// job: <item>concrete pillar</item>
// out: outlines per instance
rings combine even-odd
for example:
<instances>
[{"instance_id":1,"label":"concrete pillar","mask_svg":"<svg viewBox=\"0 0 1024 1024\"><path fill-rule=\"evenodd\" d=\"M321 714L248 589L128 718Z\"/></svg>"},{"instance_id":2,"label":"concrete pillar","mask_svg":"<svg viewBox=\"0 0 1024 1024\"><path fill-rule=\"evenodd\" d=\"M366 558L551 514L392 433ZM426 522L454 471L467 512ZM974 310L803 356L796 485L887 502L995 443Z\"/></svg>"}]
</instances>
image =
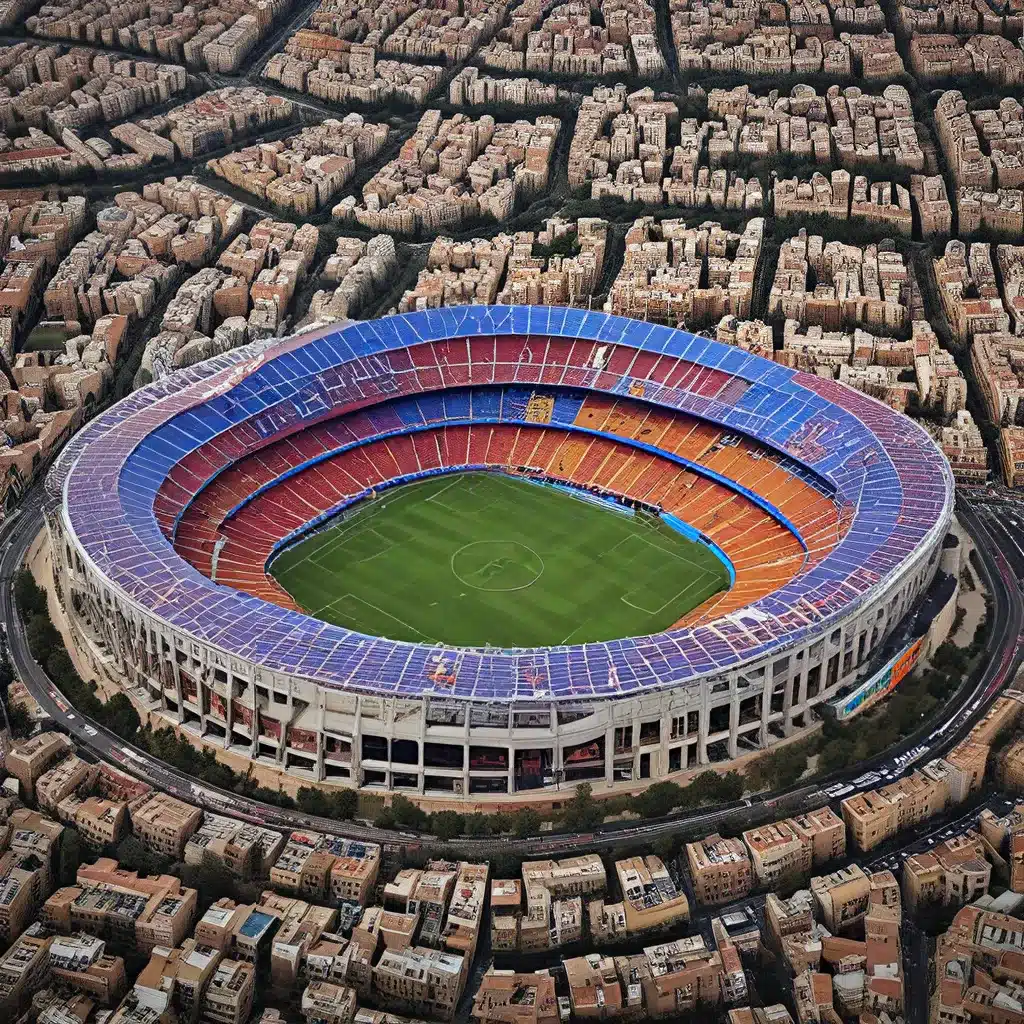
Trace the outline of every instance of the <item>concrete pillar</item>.
<instances>
[{"instance_id":1,"label":"concrete pillar","mask_svg":"<svg viewBox=\"0 0 1024 1024\"><path fill-rule=\"evenodd\" d=\"M730 690L728 753L730 758L734 758L738 756L738 730L740 714L740 700L739 695L734 688L733 683Z\"/></svg>"},{"instance_id":2,"label":"concrete pillar","mask_svg":"<svg viewBox=\"0 0 1024 1024\"><path fill-rule=\"evenodd\" d=\"M181 681L180 670L174 647L171 647L171 664L177 703L177 717L179 724L183 721L183 690ZM161 637L157 636L157 651L156 656L159 661L163 656ZM159 675L162 697L164 694L162 671ZM164 704L166 710L166 700Z\"/></svg>"},{"instance_id":3,"label":"concrete pillar","mask_svg":"<svg viewBox=\"0 0 1024 1024\"><path fill-rule=\"evenodd\" d=\"M759 745L763 747L768 743L768 730L773 688L773 682L769 667L766 671L765 682L762 688L762 694L761 723L759 733Z\"/></svg>"},{"instance_id":4,"label":"concrete pillar","mask_svg":"<svg viewBox=\"0 0 1024 1024\"><path fill-rule=\"evenodd\" d=\"M258 745L259 727L258 699L255 676L250 683L251 706L252 718L250 724L250 756L254 758L258 756L259 749Z\"/></svg>"},{"instance_id":5,"label":"concrete pillar","mask_svg":"<svg viewBox=\"0 0 1024 1024\"><path fill-rule=\"evenodd\" d=\"M317 749L315 774L317 781L323 781L325 777L325 758L324 747L326 742L325 737L326 704L327 696L325 691L317 689L318 703Z\"/></svg>"}]
</instances>

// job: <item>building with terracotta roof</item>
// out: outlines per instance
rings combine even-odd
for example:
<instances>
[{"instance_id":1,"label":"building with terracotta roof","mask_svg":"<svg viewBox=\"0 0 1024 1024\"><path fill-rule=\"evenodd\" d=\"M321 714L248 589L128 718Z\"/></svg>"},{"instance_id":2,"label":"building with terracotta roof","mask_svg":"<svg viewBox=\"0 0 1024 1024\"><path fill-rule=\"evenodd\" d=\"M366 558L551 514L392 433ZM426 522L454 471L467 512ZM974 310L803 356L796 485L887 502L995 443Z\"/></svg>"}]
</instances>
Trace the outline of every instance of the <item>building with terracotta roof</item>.
<instances>
[{"instance_id":1,"label":"building with terracotta roof","mask_svg":"<svg viewBox=\"0 0 1024 1024\"><path fill-rule=\"evenodd\" d=\"M738 839L724 839L717 833L698 842L686 844L687 857L696 895L699 902L709 905L729 902L743 897L749 892L753 884L752 868L750 858L742 841Z\"/></svg>"},{"instance_id":2,"label":"building with terracotta roof","mask_svg":"<svg viewBox=\"0 0 1024 1024\"><path fill-rule=\"evenodd\" d=\"M510 971L500 971L491 967L484 975L474 997L472 1016L480 1024L558 1024L559 1018L554 978L545 970L532 973L518 973Z\"/></svg>"}]
</instances>

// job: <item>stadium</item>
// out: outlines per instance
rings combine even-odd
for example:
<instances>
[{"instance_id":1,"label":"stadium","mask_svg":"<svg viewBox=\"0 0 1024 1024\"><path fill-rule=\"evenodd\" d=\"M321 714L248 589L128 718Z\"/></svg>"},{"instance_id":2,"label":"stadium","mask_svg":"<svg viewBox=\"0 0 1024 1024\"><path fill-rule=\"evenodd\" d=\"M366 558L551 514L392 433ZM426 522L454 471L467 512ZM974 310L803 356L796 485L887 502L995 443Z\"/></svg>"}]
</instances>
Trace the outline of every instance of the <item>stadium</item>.
<instances>
[{"instance_id":1,"label":"stadium","mask_svg":"<svg viewBox=\"0 0 1024 1024\"><path fill-rule=\"evenodd\" d=\"M467 800L540 791L587 779L635 786L728 761L810 726L817 706L865 677L879 648L935 577L954 503L948 463L921 426L862 393L684 331L573 308L467 306L330 325L219 355L143 388L91 422L70 443L47 478L47 519L58 593L78 642L148 708L207 741L304 780Z\"/></svg>"}]
</instances>

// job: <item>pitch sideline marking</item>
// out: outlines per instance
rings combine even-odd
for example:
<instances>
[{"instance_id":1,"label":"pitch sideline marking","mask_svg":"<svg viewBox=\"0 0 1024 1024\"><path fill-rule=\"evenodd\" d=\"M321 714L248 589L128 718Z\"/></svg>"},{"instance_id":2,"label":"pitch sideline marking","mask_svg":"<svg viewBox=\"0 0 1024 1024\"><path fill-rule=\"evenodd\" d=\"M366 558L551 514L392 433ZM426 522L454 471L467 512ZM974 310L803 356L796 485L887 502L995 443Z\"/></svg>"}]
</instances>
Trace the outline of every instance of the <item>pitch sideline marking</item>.
<instances>
[{"instance_id":1,"label":"pitch sideline marking","mask_svg":"<svg viewBox=\"0 0 1024 1024\"><path fill-rule=\"evenodd\" d=\"M324 610L332 608L337 604L350 598L357 604L361 604L373 609L388 618L398 623L411 632L423 638L424 642L431 643L439 642L396 615L353 593L349 592L329 602L313 614L318 617ZM346 628L355 628L351 625Z\"/></svg>"}]
</instances>

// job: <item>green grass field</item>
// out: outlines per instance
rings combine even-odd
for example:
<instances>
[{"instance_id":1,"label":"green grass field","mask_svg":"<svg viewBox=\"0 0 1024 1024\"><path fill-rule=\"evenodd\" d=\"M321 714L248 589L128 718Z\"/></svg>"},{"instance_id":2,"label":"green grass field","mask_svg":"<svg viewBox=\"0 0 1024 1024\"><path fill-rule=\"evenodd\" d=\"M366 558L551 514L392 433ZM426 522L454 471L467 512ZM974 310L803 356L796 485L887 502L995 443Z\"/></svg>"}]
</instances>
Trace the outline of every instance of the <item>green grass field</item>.
<instances>
[{"instance_id":1,"label":"green grass field","mask_svg":"<svg viewBox=\"0 0 1024 1024\"><path fill-rule=\"evenodd\" d=\"M439 641L458 646L526 647L597 641L661 631L729 583L726 569L710 549L687 539L651 516L625 516L554 489L496 474L460 473L407 484L361 504L331 525L282 553L271 563L270 572L310 615L373 635L418 642Z\"/></svg>"}]
</instances>

